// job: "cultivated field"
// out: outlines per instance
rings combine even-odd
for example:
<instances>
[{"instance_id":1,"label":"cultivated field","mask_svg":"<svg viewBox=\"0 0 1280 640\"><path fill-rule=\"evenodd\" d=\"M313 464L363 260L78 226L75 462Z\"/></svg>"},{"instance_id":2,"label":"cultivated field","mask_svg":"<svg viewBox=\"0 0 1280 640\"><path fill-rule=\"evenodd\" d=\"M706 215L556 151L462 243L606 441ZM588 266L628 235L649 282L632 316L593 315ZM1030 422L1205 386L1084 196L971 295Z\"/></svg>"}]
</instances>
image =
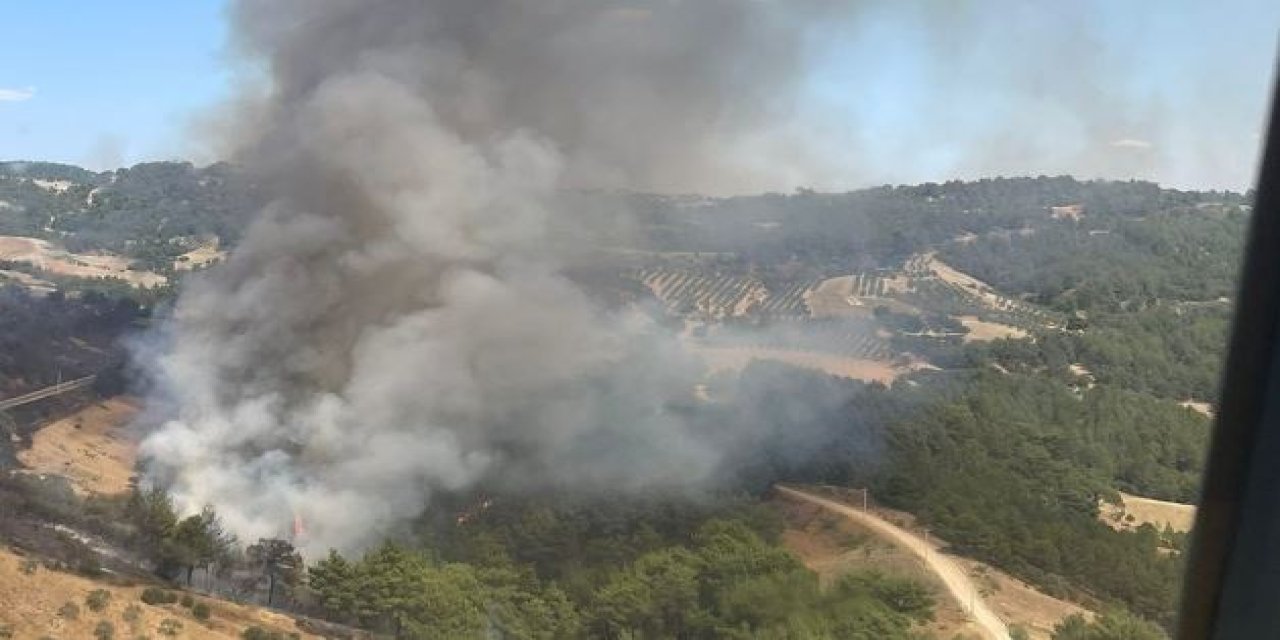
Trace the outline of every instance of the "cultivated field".
<instances>
[{"instance_id":1,"label":"cultivated field","mask_svg":"<svg viewBox=\"0 0 1280 640\"><path fill-rule=\"evenodd\" d=\"M750 315L780 319L797 319L809 317L810 313L805 301L806 295L817 281L798 281L769 288L756 278L731 274L706 273L695 270L665 267L640 269L634 277L648 287L669 312L680 316L719 320Z\"/></svg>"}]
</instances>

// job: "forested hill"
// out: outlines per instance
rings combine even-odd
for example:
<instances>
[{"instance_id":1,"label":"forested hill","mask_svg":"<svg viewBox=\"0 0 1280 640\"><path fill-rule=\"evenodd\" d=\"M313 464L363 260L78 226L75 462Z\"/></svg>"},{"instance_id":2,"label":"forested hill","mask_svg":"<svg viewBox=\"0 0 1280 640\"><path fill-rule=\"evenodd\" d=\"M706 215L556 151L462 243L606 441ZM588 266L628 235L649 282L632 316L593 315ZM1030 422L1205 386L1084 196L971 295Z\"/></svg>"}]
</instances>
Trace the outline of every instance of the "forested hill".
<instances>
[{"instance_id":1,"label":"forested hill","mask_svg":"<svg viewBox=\"0 0 1280 640\"><path fill-rule=\"evenodd\" d=\"M1057 257L1070 248L1085 248L1081 261L1131 265L1133 256L1110 257L1133 248L1174 254L1189 241L1214 253L1235 250L1235 226L1251 199L1247 194L1171 190L1141 181L1090 181L1044 176L877 187L842 193L799 192L718 198L607 192L566 192L561 206L579 212L582 225L596 227L607 212L623 210L640 221L641 234L591 237L601 242L618 241L635 248L661 252L733 253L737 259L755 262L798 261L816 269L835 273L850 267L885 266L917 252L944 247L967 247L954 255L995 284L1009 284L1014 291L1039 294L1042 288L1049 299L1062 292L1029 280L1025 252L1048 245ZM101 173L50 162L0 161L0 234L42 237L59 241L74 251L103 250L149 260L169 244L183 244L198 236L215 236L230 245L263 199L252 177L225 162L200 168L183 162L152 162ZM1013 231L1021 231L1031 244L1010 249L1001 244ZM1073 263L1061 265L1083 275L1095 272ZM1080 237L1064 246L1059 240L1068 232ZM1061 286L1058 270L1042 275ZM1205 286L1205 291L1220 291L1222 286ZM1175 226L1169 233L1153 229Z\"/></svg>"},{"instance_id":2,"label":"forested hill","mask_svg":"<svg viewBox=\"0 0 1280 640\"><path fill-rule=\"evenodd\" d=\"M237 240L244 225L261 203L252 179L232 166L224 163L201 167L175 162L154 162L98 173L73 166L52 163L11 161L0 163L0 234L51 239L73 252L106 252L128 256L153 269L170 265L175 257L214 237L226 245Z\"/></svg>"}]
</instances>

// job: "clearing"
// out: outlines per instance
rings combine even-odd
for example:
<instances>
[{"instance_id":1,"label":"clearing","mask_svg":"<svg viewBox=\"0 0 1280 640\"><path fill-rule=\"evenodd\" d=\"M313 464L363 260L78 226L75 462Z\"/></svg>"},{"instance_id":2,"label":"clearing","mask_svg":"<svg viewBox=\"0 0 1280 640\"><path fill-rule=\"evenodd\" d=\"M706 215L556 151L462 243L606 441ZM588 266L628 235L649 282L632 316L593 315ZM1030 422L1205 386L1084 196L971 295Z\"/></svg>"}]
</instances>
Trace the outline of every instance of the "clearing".
<instances>
[{"instance_id":1,"label":"clearing","mask_svg":"<svg viewBox=\"0 0 1280 640\"><path fill-rule=\"evenodd\" d=\"M914 579L929 585L941 594L946 587L918 556L879 536L876 531L815 504L782 496L776 502L783 510L787 526L783 534L783 544L811 570L818 574L821 585L828 585L848 572L872 570ZM1027 584L987 565L969 559L951 556L960 564L1001 619L1027 630L1031 639L1049 640L1054 626L1070 615L1078 613L1089 617L1091 613L1077 605L1045 595ZM963 607L953 599L939 598L935 611L935 621L925 629L935 638L982 635L982 631L970 618ZM861 496L853 495L853 502L858 502Z\"/></svg>"},{"instance_id":2,"label":"clearing","mask_svg":"<svg viewBox=\"0 0 1280 640\"><path fill-rule=\"evenodd\" d=\"M1194 524L1196 505L1151 499L1119 492L1123 505L1115 505L1104 502L1100 504L1099 516L1105 524L1119 530L1132 529L1145 524L1151 524L1161 530L1167 525L1177 532L1189 532Z\"/></svg>"},{"instance_id":3,"label":"clearing","mask_svg":"<svg viewBox=\"0 0 1280 640\"><path fill-rule=\"evenodd\" d=\"M1215 418L1215 413L1212 403L1197 401L1189 399L1179 403L1179 405L1197 412L1209 418Z\"/></svg>"},{"instance_id":4,"label":"clearing","mask_svg":"<svg viewBox=\"0 0 1280 640\"><path fill-rule=\"evenodd\" d=\"M895 366L892 362L881 360L861 359L821 352L762 347L726 347L694 345L686 344L686 348L703 359L712 373L743 370L752 360L773 361L822 372L832 375L867 382L891 383L900 376L926 366L918 363L907 366Z\"/></svg>"},{"instance_id":5,"label":"clearing","mask_svg":"<svg viewBox=\"0 0 1280 640\"><path fill-rule=\"evenodd\" d=\"M139 411L139 403L127 398L113 398L83 409L67 417L42 426L32 437L32 447L18 453L18 460L33 473L65 476L78 494L118 494L129 490L136 454L136 443L125 427Z\"/></svg>"},{"instance_id":6,"label":"clearing","mask_svg":"<svg viewBox=\"0 0 1280 640\"><path fill-rule=\"evenodd\" d=\"M173 268L178 271L183 271L206 267L225 259L227 255L226 251L219 250L217 241L202 245L176 258L173 264Z\"/></svg>"},{"instance_id":7,"label":"clearing","mask_svg":"<svg viewBox=\"0 0 1280 640\"><path fill-rule=\"evenodd\" d=\"M985 342L1004 338L1017 339L1026 338L1029 334L1024 330L1013 326L982 320L975 316L959 316L955 318L970 331L964 337L964 342Z\"/></svg>"},{"instance_id":8,"label":"clearing","mask_svg":"<svg viewBox=\"0 0 1280 640\"><path fill-rule=\"evenodd\" d=\"M0 548L0 614L0 626L9 626L13 638L23 639L47 637L68 638L94 638L94 628L102 621L111 622L118 638L160 637L159 628L164 620L171 619L181 624L180 637L192 640L237 640L245 628L254 625L286 634L293 633L308 639L321 637L303 631L291 617L276 612L194 595L195 601L208 604L212 614L209 620L202 622L195 619L189 610L177 604L147 605L139 601L144 584L111 584L76 575L49 570L6 548ZM93 612L85 604L86 595L97 588L111 592L110 601L102 612ZM74 619L58 613L68 603L74 604L80 609ZM126 620L125 610L135 604L139 611L134 622ZM35 570L29 574L23 570L24 565Z\"/></svg>"},{"instance_id":9,"label":"clearing","mask_svg":"<svg viewBox=\"0 0 1280 640\"><path fill-rule=\"evenodd\" d=\"M163 285L167 281L164 276L148 271L130 270L130 260L119 256L104 255L75 254L59 248L44 240L18 236L0 236L0 261L24 262L55 275L83 278L114 278L122 280L133 286L148 288Z\"/></svg>"},{"instance_id":10,"label":"clearing","mask_svg":"<svg viewBox=\"0 0 1280 640\"><path fill-rule=\"evenodd\" d=\"M979 588L956 562L939 550L938 545L891 523L870 511L863 511L840 502L788 487L777 486L778 492L792 498L809 502L843 516L854 521L916 556L937 576L956 603L971 614L973 620L986 637L998 640L1010 640L1008 627L989 606Z\"/></svg>"}]
</instances>

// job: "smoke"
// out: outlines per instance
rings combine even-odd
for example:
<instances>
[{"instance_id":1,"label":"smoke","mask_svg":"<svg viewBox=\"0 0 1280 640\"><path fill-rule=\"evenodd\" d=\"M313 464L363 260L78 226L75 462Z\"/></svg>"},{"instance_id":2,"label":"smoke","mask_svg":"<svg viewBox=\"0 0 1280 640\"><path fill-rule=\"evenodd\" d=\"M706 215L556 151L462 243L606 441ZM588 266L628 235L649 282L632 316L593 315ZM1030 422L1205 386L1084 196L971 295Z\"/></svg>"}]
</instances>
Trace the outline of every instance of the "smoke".
<instances>
[{"instance_id":1,"label":"smoke","mask_svg":"<svg viewBox=\"0 0 1280 640\"><path fill-rule=\"evenodd\" d=\"M534 490L545 487L616 489L700 483L716 471L721 448L681 416L699 371L671 337L635 312L603 309L560 273L573 249L560 230L575 225L555 204L557 191L577 187L682 190L728 188L756 177L729 152L784 113L803 59L803 14L816 15L819 4L716 0L634 4L600 1L243 0L232 11L238 47L266 81L262 95L243 97L221 132L235 159L259 180L271 199L226 263L188 283L152 357L156 402L171 416L142 442L148 477L169 487L185 508L215 505L231 529L248 539L285 533L297 514L306 524L309 551L359 548L427 508L434 494L484 484Z\"/></svg>"}]
</instances>

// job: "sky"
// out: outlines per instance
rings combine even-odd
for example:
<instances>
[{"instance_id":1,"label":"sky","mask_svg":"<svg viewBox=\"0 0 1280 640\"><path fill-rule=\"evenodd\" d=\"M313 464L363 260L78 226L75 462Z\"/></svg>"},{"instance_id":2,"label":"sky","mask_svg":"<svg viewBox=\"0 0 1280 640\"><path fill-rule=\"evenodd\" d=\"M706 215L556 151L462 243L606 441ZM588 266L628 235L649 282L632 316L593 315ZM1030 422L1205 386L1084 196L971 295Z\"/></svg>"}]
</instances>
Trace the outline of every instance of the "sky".
<instances>
[{"instance_id":1,"label":"sky","mask_svg":"<svg viewBox=\"0 0 1280 640\"><path fill-rule=\"evenodd\" d=\"M1258 0L1215 3L1175 0L1154 4L1134 2L950 1L865 1L847 19L813 26L808 43L808 72L789 121L777 131L816 151L821 163L807 162L786 174L788 185L834 189L1000 175L1072 174L1084 178L1148 178L1174 187L1245 189L1252 181L1280 31L1280 3ZM0 158L61 161L102 169L153 159L211 160L198 155L192 126L234 94L236 76L227 43L226 0L100 2L93 0L1 0L0 38L9 54L0 57Z\"/></svg>"}]
</instances>

